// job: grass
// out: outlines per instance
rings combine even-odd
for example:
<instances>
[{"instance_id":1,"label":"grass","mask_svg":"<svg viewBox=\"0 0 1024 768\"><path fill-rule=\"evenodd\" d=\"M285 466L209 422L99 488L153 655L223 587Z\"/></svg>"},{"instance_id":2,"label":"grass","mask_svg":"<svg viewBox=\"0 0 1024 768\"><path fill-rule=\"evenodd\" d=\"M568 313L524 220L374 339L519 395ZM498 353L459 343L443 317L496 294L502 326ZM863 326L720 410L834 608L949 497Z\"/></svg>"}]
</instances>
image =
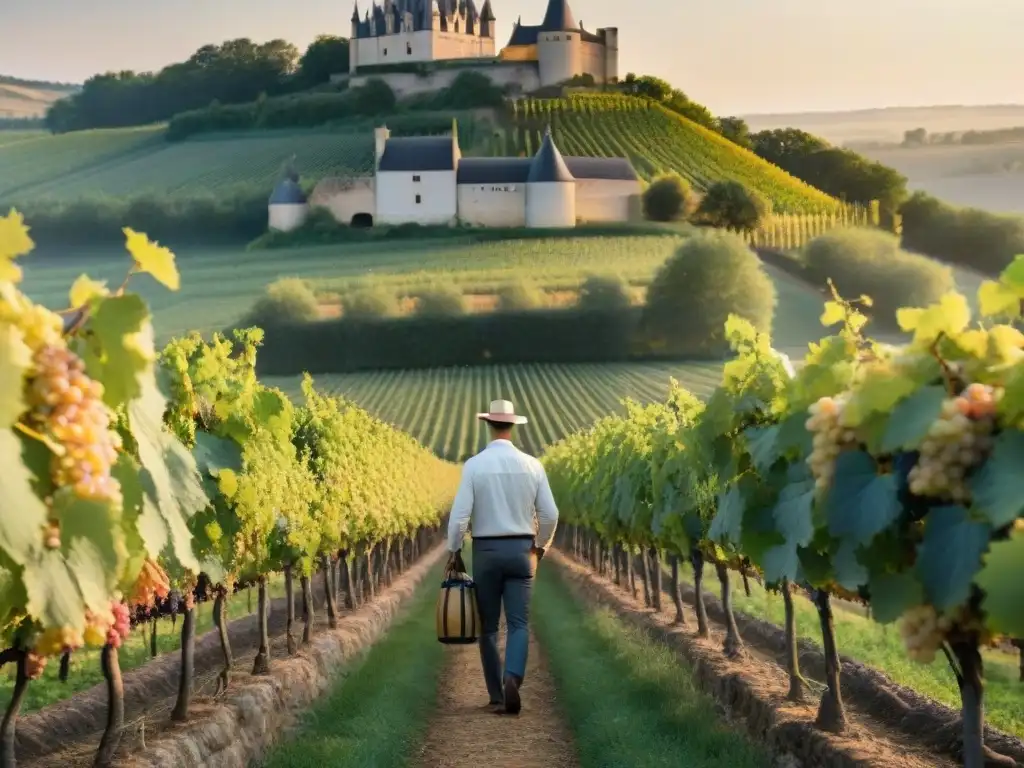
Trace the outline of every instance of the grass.
<instances>
[{"instance_id":1,"label":"grass","mask_svg":"<svg viewBox=\"0 0 1024 768\"><path fill-rule=\"evenodd\" d=\"M134 277L131 286L147 300L152 311L159 341L194 329L204 332L225 328L244 315L269 284L282 277L298 277L308 280L317 291L329 293L377 283L399 291L438 283L455 284L467 291L493 289L496 285L529 277L541 287L573 288L589 273L616 274L636 284L646 283L682 240L682 234L617 237L565 237L478 243L469 240L449 239L419 243L393 241L249 251L236 248L181 248L176 252L183 285L178 292L169 292L147 276ZM84 249L61 255L33 254L23 260L26 275L24 288L32 298L55 310L67 307L68 288L81 273L119 286L130 263L127 253L117 250ZM820 336L818 321L822 302L817 294L795 280L769 270L777 284L779 303L775 332L781 348L805 347L807 340Z\"/></svg>"},{"instance_id":2,"label":"grass","mask_svg":"<svg viewBox=\"0 0 1024 768\"><path fill-rule=\"evenodd\" d=\"M885 673L898 683L957 710L961 704L956 682L944 657L940 656L930 665L917 664L909 659L896 625L881 625L871 619L851 611L835 611L836 635L840 653ZM1024 739L1024 684L1018 682L1017 656L997 650L984 652L986 692L985 713L987 722L994 727ZM784 606L782 597L769 593L751 579L751 598L746 596L738 579L731 579L734 606L736 610L779 626L784 626ZM795 594L794 603L799 637L820 647L821 637L817 613L811 602L802 595ZM680 567L681 576L692 585L692 574L689 567ZM712 588L717 590L717 581Z\"/></svg>"},{"instance_id":3,"label":"grass","mask_svg":"<svg viewBox=\"0 0 1024 768\"><path fill-rule=\"evenodd\" d=\"M42 137L6 146L0 144L0 200L28 200L41 199L65 201L97 197L132 197L149 194L177 197L189 197L241 188L263 188L268 196L286 161L295 155L295 167L307 182L331 175L360 174L372 172L373 140L371 132L352 133L320 131L270 131L228 136L210 135L173 143L164 141L162 126L140 128L96 130Z\"/></svg>"},{"instance_id":4,"label":"grass","mask_svg":"<svg viewBox=\"0 0 1024 768\"><path fill-rule=\"evenodd\" d=\"M435 591L424 587L435 582L432 578L426 580L410 603L408 611L368 653L353 661L333 690L317 703L290 738L271 752L263 763L266 768L293 768L330 766L334 768L388 768L410 765L413 750L420 743L436 701L436 689L443 666L444 645L428 641L434 630Z\"/></svg>"},{"instance_id":5,"label":"grass","mask_svg":"<svg viewBox=\"0 0 1024 768\"><path fill-rule=\"evenodd\" d=\"M550 664L558 695L575 738L583 768L613 766L640 768L659 766L706 768L753 768L770 764L773 760L739 732L718 720L713 701L695 687L690 671L673 652L638 629L629 627L607 610L588 610L574 600L561 578L551 567L541 567L531 608L533 622Z\"/></svg>"},{"instance_id":6,"label":"grass","mask_svg":"<svg viewBox=\"0 0 1024 768\"><path fill-rule=\"evenodd\" d=\"M101 670L99 649L86 649L71 654L68 681L63 683L58 679L59 660L55 658L48 663L42 676L28 686L21 712L27 714L63 700L104 681ZM141 626L134 629L119 651L119 662L123 673L142 666L151 660L147 625L145 632ZM180 616L174 629L169 618L158 620L158 654L179 651L181 620ZM198 637L214 628L211 600L197 605L196 637ZM228 603L228 615L231 620L249 615L246 593L238 592ZM0 701L8 701L14 682L14 667L9 665L0 676ZM284 596L283 577L275 576L270 583L270 596L275 598ZM256 598L254 589L252 605L255 612Z\"/></svg>"}]
</instances>

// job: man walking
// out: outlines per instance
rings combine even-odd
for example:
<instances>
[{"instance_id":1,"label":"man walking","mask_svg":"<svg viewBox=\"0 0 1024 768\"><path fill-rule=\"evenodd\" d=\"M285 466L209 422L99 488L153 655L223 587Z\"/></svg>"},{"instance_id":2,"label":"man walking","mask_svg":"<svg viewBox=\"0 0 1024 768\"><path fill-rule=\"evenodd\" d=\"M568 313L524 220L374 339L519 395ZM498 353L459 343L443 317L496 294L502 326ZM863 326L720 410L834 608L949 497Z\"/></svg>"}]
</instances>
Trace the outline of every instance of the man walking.
<instances>
[{"instance_id":1,"label":"man walking","mask_svg":"<svg viewBox=\"0 0 1024 768\"><path fill-rule=\"evenodd\" d=\"M490 710L515 714L521 711L520 687L525 676L529 641L528 614L533 581L538 563L554 537L558 514L545 471L537 459L518 450L511 442L512 426L528 423L526 418L516 414L512 403L504 400L491 401L489 412L476 415L489 427L491 441L485 450L465 462L459 488L454 501L449 521L448 548L452 555L460 550L468 527L472 526L472 566L482 627L480 651ZM505 612L507 631L504 672L498 650L498 631L502 605Z\"/></svg>"}]
</instances>

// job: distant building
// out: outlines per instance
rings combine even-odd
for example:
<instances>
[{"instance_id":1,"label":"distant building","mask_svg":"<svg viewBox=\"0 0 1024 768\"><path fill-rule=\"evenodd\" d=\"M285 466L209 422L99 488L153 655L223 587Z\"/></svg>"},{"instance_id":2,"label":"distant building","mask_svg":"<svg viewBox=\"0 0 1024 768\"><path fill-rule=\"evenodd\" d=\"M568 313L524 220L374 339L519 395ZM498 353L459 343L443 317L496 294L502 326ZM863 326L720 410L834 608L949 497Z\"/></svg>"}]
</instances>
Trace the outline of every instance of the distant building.
<instances>
[{"instance_id":1,"label":"distant building","mask_svg":"<svg viewBox=\"0 0 1024 768\"><path fill-rule=\"evenodd\" d=\"M290 231L299 227L304 223L308 215L309 205L305 194L298 183L298 177L293 168L289 165L282 178L274 188L268 202L268 210L269 226L270 230Z\"/></svg>"},{"instance_id":2,"label":"distant building","mask_svg":"<svg viewBox=\"0 0 1024 768\"><path fill-rule=\"evenodd\" d=\"M626 158L562 157L549 131L533 158L501 157L462 157L457 135L392 138L386 126L375 129L375 176L350 179L324 179L312 193L310 203L330 209L335 218L344 223L394 225L408 223L494 227L573 227L579 222L624 222L636 217L641 185L634 169Z\"/></svg>"},{"instance_id":3,"label":"distant building","mask_svg":"<svg viewBox=\"0 0 1024 768\"><path fill-rule=\"evenodd\" d=\"M478 10L475 0L383 0L383 5L375 1L361 16L357 1L351 20L349 70L354 77L361 68L447 60L480 60L481 65L494 62L529 63L537 68L536 82L531 76L529 85L554 85L578 76L589 75L599 84L618 80L618 29L610 26L591 33L578 24L566 0L550 0L540 25L523 25L521 19L516 22L507 45L495 56L495 19L490 0L485 0Z\"/></svg>"}]
</instances>

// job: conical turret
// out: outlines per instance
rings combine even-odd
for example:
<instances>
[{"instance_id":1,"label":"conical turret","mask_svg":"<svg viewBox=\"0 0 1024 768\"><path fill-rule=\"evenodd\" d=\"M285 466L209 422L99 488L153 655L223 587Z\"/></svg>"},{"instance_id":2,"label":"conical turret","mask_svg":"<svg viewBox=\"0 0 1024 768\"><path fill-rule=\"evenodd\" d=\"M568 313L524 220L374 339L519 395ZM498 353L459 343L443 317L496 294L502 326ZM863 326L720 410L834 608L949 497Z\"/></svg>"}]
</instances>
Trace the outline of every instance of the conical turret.
<instances>
[{"instance_id":1,"label":"conical turret","mask_svg":"<svg viewBox=\"0 0 1024 768\"><path fill-rule=\"evenodd\" d=\"M578 27L573 14L567 0L549 0L543 21L541 27L542 31L552 31L573 30Z\"/></svg>"},{"instance_id":2,"label":"conical turret","mask_svg":"<svg viewBox=\"0 0 1024 768\"><path fill-rule=\"evenodd\" d=\"M554 142L549 126L546 130L541 146L531 162L527 183L567 183L575 180L564 161L563 157Z\"/></svg>"}]
</instances>

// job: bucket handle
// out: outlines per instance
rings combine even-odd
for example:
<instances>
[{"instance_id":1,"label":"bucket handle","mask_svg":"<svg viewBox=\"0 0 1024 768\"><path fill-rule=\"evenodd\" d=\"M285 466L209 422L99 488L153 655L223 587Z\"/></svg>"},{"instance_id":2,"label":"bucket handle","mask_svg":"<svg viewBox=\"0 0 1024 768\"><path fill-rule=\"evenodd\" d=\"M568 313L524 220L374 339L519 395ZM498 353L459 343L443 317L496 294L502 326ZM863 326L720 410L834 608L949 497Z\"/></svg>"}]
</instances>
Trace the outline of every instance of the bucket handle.
<instances>
[{"instance_id":1,"label":"bucket handle","mask_svg":"<svg viewBox=\"0 0 1024 768\"><path fill-rule=\"evenodd\" d=\"M461 551L455 551L449 559L449 560L445 570L445 578L447 579L455 574L464 574L468 572L461 555Z\"/></svg>"}]
</instances>

